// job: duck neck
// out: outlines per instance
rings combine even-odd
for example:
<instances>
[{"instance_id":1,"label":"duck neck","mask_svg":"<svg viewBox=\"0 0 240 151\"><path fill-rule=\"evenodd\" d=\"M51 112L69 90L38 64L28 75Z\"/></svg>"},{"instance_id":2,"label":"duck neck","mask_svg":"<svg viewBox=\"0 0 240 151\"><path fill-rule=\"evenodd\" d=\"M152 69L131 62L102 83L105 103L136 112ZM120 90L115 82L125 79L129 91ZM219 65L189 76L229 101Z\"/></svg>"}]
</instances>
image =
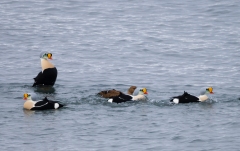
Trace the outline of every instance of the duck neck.
<instances>
[{"instance_id":1,"label":"duck neck","mask_svg":"<svg viewBox=\"0 0 240 151\"><path fill-rule=\"evenodd\" d=\"M144 96L146 95L142 92L139 92L138 95L140 95Z\"/></svg>"},{"instance_id":2,"label":"duck neck","mask_svg":"<svg viewBox=\"0 0 240 151\"><path fill-rule=\"evenodd\" d=\"M28 97L26 101L27 102L34 102L31 97Z\"/></svg>"},{"instance_id":3,"label":"duck neck","mask_svg":"<svg viewBox=\"0 0 240 151\"><path fill-rule=\"evenodd\" d=\"M50 68L54 68L54 65L46 59L41 58L41 63L42 71L44 71L46 69Z\"/></svg>"}]
</instances>

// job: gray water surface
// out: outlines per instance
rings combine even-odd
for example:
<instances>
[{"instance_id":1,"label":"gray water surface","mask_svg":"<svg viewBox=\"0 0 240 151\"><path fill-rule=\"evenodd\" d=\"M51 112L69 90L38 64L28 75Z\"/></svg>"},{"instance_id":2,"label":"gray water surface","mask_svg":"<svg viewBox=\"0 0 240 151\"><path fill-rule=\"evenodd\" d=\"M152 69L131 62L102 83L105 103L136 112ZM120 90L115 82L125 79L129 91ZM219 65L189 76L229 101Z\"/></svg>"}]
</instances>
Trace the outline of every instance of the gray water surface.
<instances>
[{"instance_id":1,"label":"gray water surface","mask_svg":"<svg viewBox=\"0 0 240 151\"><path fill-rule=\"evenodd\" d=\"M37 0L1 0L0 5L0 94L1 98L0 115L0 149L9 151L16 150L44 150L67 151L92 150L101 151L124 150L133 151L137 150L160 151L176 150L193 151L227 151L239 150L240 124L239 120L240 110L239 92L240 88L240 59L240 3L236 0L225 1L221 0L184 1L160 1L156 0L140 1L135 0L127 1L112 0L99 1L91 0L87 1L77 0L66 1L62 0L55 1ZM55 85L50 94L32 87L34 77L41 71L39 55L41 51L48 51L54 54L51 62L58 68L58 77ZM109 104L106 99L95 96L99 91L113 88L125 92L132 84L139 88L147 87L149 102L131 102L119 104ZM35 101L47 96L53 100L61 101L67 106L59 110L39 111L30 111L24 110L22 97L25 92L33 94ZM213 86L215 93L208 102L171 105L169 99L186 91L197 96L201 87Z\"/></svg>"}]
</instances>

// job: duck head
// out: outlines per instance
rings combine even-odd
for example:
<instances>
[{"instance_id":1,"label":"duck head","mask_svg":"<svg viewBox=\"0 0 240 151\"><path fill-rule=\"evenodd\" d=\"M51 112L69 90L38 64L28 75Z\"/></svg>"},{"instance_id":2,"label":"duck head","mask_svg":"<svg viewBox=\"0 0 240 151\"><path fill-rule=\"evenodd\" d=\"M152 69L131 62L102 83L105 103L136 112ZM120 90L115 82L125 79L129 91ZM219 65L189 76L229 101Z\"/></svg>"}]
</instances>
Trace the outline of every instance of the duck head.
<instances>
[{"instance_id":1,"label":"duck head","mask_svg":"<svg viewBox=\"0 0 240 151\"><path fill-rule=\"evenodd\" d=\"M206 89L207 93L214 94L213 89L214 88L210 87Z\"/></svg>"},{"instance_id":2,"label":"duck head","mask_svg":"<svg viewBox=\"0 0 240 151\"><path fill-rule=\"evenodd\" d=\"M212 87L207 87L209 88L203 88L201 91L200 95L213 94L214 94L213 89Z\"/></svg>"},{"instance_id":3,"label":"duck head","mask_svg":"<svg viewBox=\"0 0 240 151\"><path fill-rule=\"evenodd\" d=\"M41 60L42 59L47 59L45 60L49 59L52 60L52 53L44 52L43 51L40 55Z\"/></svg>"},{"instance_id":4,"label":"duck head","mask_svg":"<svg viewBox=\"0 0 240 151\"><path fill-rule=\"evenodd\" d=\"M28 93L24 93L23 98L25 100L31 100L31 95Z\"/></svg>"},{"instance_id":5,"label":"duck head","mask_svg":"<svg viewBox=\"0 0 240 151\"><path fill-rule=\"evenodd\" d=\"M149 94L148 93L146 88L145 88L143 88L139 90L139 95Z\"/></svg>"}]
</instances>

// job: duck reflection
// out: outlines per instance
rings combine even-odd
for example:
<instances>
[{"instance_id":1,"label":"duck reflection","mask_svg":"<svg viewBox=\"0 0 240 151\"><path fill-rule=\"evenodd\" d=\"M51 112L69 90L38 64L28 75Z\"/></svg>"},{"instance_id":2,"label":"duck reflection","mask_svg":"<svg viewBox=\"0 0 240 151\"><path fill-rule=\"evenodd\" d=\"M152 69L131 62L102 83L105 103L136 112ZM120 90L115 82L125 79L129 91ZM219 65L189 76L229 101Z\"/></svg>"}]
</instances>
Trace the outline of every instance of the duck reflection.
<instances>
[{"instance_id":1,"label":"duck reflection","mask_svg":"<svg viewBox=\"0 0 240 151\"><path fill-rule=\"evenodd\" d=\"M55 92L55 88L51 86L37 86L34 91L36 92L45 93L54 93Z\"/></svg>"}]
</instances>

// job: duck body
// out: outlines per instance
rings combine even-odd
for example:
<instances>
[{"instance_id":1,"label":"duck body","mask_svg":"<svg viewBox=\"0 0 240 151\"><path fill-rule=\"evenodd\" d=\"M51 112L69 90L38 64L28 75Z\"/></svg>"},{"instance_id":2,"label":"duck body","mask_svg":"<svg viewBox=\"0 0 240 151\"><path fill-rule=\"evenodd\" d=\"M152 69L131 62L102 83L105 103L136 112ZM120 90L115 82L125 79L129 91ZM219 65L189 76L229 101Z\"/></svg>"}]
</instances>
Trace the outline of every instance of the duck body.
<instances>
[{"instance_id":1,"label":"duck body","mask_svg":"<svg viewBox=\"0 0 240 151\"><path fill-rule=\"evenodd\" d=\"M48 59L52 59L52 54L50 53L42 52L40 55L42 71L34 78L33 77L34 81L33 87L37 86L48 85L52 86L54 85L57 78L57 68L49 61L48 60Z\"/></svg>"},{"instance_id":2,"label":"duck body","mask_svg":"<svg viewBox=\"0 0 240 151\"><path fill-rule=\"evenodd\" d=\"M33 87L37 86L48 85L52 86L54 85L57 78L57 70L55 66L54 68L50 68L46 69L43 71L39 72L39 73L34 79L35 83L34 81Z\"/></svg>"},{"instance_id":3,"label":"duck body","mask_svg":"<svg viewBox=\"0 0 240 151\"><path fill-rule=\"evenodd\" d=\"M170 101L171 102L176 103L174 104L183 103L198 102L201 102L198 97L191 95L188 93L184 91L185 92L181 95L173 97L172 98Z\"/></svg>"},{"instance_id":4,"label":"duck body","mask_svg":"<svg viewBox=\"0 0 240 151\"><path fill-rule=\"evenodd\" d=\"M108 90L99 92L98 95L104 98L111 98L119 96L125 94L120 91L113 89L112 90ZM133 93L136 88L136 86L132 86L128 89L128 93L126 94L132 95Z\"/></svg>"},{"instance_id":5,"label":"duck body","mask_svg":"<svg viewBox=\"0 0 240 151\"><path fill-rule=\"evenodd\" d=\"M183 103L198 102L203 102L207 100L208 98L208 94L213 94L213 88L211 87L207 87L209 88L203 88L200 93L200 96L198 97L191 95L188 93L184 91L185 92L181 95L177 96L171 98L170 102L177 104L179 103Z\"/></svg>"},{"instance_id":6,"label":"duck body","mask_svg":"<svg viewBox=\"0 0 240 151\"><path fill-rule=\"evenodd\" d=\"M120 96L120 94L123 92L119 91L118 91L114 89L110 90L108 90L99 92L98 95L104 98L111 98L115 97Z\"/></svg>"},{"instance_id":7,"label":"duck body","mask_svg":"<svg viewBox=\"0 0 240 151\"><path fill-rule=\"evenodd\" d=\"M44 110L53 109L57 109L63 107L63 105L56 101L52 101L47 99L47 98L46 96L43 100L39 101L33 101L30 97L30 99L28 98L26 102L24 104L24 108L30 110Z\"/></svg>"},{"instance_id":8,"label":"duck body","mask_svg":"<svg viewBox=\"0 0 240 151\"><path fill-rule=\"evenodd\" d=\"M113 103L113 102L116 103L121 103L131 101L145 101L147 100L147 96L146 98L145 94L148 94L146 88L142 88L144 89L140 89L139 94L135 96L131 95L127 95L127 94L120 93L120 95L112 98L108 100L108 102Z\"/></svg>"},{"instance_id":9,"label":"duck body","mask_svg":"<svg viewBox=\"0 0 240 151\"><path fill-rule=\"evenodd\" d=\"M107 101L113 103L113 102L116 103L121 103L129 101L133 101L133 96L129 95L128 95L121 93L121 94L110 99Z\"/></svg>"}]
</instances>

